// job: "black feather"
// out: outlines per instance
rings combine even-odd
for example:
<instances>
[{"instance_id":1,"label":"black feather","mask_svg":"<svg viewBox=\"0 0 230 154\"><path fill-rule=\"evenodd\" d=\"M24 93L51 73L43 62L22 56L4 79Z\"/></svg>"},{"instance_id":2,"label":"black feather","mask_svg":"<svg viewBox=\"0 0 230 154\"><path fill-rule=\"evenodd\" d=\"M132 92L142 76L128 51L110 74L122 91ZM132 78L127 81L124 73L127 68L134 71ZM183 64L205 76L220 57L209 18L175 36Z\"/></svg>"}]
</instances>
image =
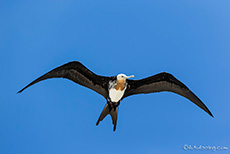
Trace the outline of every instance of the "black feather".
<instances>
[{"instance_id":1,"label":"black feather","mask_svg":"<svg viewBox=\"0 0 230 154\"><path fill-rule=\"evenodd\" d=\"M206 112L211 116L213 117L212 113L210 111L202 101L185 85L180 81L170 74L165 72L164 72L139 80L127 80L129 86L128 86L123 98L127 97L131 95L138 94L144 94L158 92L167 91L175 93L187 98Z\"/></svg>"},{"instance_id":2,"label":"black feather","mask_svg":"<svg viewBox=\"0 0 230 154\"><path fill-rule=\"evenodd\" d=\"M92 72L88 69L82 64L78 61L73 61L58 67L45 74L33 81L18 92L19 93L20 93L29 87L39 82L47 79L56 78L65 78L70 80L76 83L89 88L95 91L100 94L104 97L107 98L108 96L108 82L110 81L111 77L99 76Z\"/></svg>"}]
</instances>

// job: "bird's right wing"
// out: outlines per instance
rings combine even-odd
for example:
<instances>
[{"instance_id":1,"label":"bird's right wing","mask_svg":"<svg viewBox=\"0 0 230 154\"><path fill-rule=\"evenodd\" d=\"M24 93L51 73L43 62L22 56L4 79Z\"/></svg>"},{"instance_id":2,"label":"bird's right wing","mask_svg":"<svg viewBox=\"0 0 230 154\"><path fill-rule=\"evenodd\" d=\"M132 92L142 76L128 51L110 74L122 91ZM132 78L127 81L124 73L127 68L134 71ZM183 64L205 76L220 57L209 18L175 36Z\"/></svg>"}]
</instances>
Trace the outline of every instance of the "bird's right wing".
<instances>
[{"instance_id":1,"label":"bird's right wing","mask_svg":"<svg viewBox=\"0 0 230 154\"><path fill-rule=\"evenodd\" d=\"M158 92L167 91L175 93L180 95L188 99L198 106L206 112L211 116L213 117L212 113L209 110L201 100L185 85L171 74L164 72L139 80L127 80L129 86L128 86L126 91L124 95L124 98L135 94L144 94Z\"/></svg>"},{"instance_id":2,"label":"bird's right wing","mask_svg":"<svg viewBox=\"0 0 230 154\"><path fill-rule=\"evenodd\" d=\"M19 94L27 88L43 80L44 80L52 78L65 78L70 80L76 83L91 89L102 95L102 96L106 98L108 94L107 90L108 86L107 84L110 79L110 77L106 77L97 75L88 69L82 64L78 61L73 61L58 67L45 74L33 81L18 92Z\"/></svg>"}]
</instances>

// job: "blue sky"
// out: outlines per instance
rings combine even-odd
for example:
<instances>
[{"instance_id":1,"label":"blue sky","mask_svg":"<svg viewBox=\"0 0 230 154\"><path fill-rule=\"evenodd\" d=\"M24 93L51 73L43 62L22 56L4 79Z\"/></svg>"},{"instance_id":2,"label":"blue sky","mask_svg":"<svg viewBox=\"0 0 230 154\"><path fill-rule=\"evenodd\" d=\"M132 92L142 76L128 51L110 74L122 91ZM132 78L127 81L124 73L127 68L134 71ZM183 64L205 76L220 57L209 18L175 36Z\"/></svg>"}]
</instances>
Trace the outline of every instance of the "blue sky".
<instances>
[{"instance_id":1,"label":"blue sky","mask_svg":"<svg viewBox=\"0 0 230 154\"><path fill-rule=\"evenodd\" d=\"M226 0L215 1L211 0L167 0L163 1L149 0L119 0L115 1L101 0L96 1L92 0L42 0L38 1L20 0L2 0L0 4L0 17L1 21L0 28L1 73L0 122L0 154L62 154L66 153L70 154L115 153L133 154L198 153L207 154L211 151L182 150L184 145L225 146L230 148L230 105L229 101L230 69L230 27L230 2ZM173 93L158 93L146 95L136 95L123 100L119 108L118 123L116 132L112 132L112 124L109 116L96 127L96 122L106 102L103 97L90 90L63 79L55 79L42 82L28 89L21 94L17 95L17 91L36 78L48 71L60 65L73 60L79 60L91 70L100 75L111 76L119 73L134 74L137 80L164 71L169 72L186 84L210 109L215 118L211 117L188 100ZM229 153L229 150L220 151L214 153Z\"/></svg>"}]
</instances>

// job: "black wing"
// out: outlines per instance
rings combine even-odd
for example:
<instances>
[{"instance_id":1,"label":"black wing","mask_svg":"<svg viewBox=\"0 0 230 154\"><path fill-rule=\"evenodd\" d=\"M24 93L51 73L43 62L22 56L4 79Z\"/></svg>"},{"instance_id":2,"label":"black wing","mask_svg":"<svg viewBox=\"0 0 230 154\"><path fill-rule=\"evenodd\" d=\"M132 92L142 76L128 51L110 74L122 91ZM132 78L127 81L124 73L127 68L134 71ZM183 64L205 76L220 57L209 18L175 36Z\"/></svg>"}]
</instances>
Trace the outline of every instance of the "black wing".
<instances>
[{"instance_id":1,"label":"black wing","mask_svg":"<svg viewBox=\"0 0 230 154\"><path fill-rule=\"evenodd\" d=\"M201 100L186 86L172 75L168 73L164 72L163 72L150 77L139 80L127 80L129 86L127 88L124 98L134 94L151 93L158 92L167 91L175 93L185 97L194 103L206 112L211 116L213 117L212 113L209 110Z\"/></svg>"},{"instance_id":2,"label":"black wing","mask_svg":"<svg viewBox=\"0 0 230 154\"><path fill-rule=\"evenodd\" d=\"M110 79L110 77L106 77L97 75L89 70L84 65L77 61L73 61L58 67L54 69L40 77L35 80L19 91L18 93L20 93L26 89L27 88L38 82L46 79L55 78L65 78L70 80L76 83L91 89L102 95L102 96L106 98L107 97L107 93L108 83Z\"/></svg>"}]
</instances>

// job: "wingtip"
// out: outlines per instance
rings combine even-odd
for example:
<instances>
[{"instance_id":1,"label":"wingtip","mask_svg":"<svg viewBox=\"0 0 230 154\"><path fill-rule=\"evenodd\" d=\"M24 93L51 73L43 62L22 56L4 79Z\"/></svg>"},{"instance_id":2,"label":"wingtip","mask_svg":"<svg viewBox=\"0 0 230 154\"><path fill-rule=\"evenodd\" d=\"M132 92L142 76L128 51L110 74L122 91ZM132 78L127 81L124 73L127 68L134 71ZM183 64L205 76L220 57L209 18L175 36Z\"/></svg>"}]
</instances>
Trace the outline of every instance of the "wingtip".
<instances>
[{"instance_id":1,"label":"wingtip","mask_svg":"<svg viewBox=\"0 0 230 154\"><path fill-rule=\"evenodd\" d=\"M19 94L24 91L25 88L24 88L20 90L16 93Z\"/></svg>"},{"instance_id":2,"label":"wingtip","mask_svg":"<svg viewBox=\"0 0 230 154\"><path fill-rule=\"evenodd\" d=\"M28 85L17 92L17 94L21 93L30 86L30 84Z\"/></svg>"},{"instance_id":3,"label":"wingtip","mask_svg":"<svg viewBox=\"0 0 230 154\"><path fill-rule=\"evenodd\" d=\"M214 118L213 114L210 112L210 110L205 111L212 117Z\"/></svg>"},{"instance_id":4,"label":"wingtip","mask_svg":"<svg viewBox=\"0 0 230 154\"><path fill-rule=\"evenodd\" d=\"M212 113L211 112L210 115L213 119L214 117Z\"/></svg>"},{"instance_id":5,"label":"wingtip","mask_svg":"<svg viewBox=\"0 0 230 154\"><path fill-rule=\"evenodd\" d=\"M210 110L206 107L207 109L207 111L206 111L210 116L214 118L214 117Z\"/></svg>"},{"instance_id":6,"label":"wingtip","mask_svg":"<svg viewBox=\"0 0 230 154\"><path fill-rule=\"evenodd\" d=\"M21 90L16 93L16 94L20 94L22 91Z\"/></svg>"}]
</instances>

